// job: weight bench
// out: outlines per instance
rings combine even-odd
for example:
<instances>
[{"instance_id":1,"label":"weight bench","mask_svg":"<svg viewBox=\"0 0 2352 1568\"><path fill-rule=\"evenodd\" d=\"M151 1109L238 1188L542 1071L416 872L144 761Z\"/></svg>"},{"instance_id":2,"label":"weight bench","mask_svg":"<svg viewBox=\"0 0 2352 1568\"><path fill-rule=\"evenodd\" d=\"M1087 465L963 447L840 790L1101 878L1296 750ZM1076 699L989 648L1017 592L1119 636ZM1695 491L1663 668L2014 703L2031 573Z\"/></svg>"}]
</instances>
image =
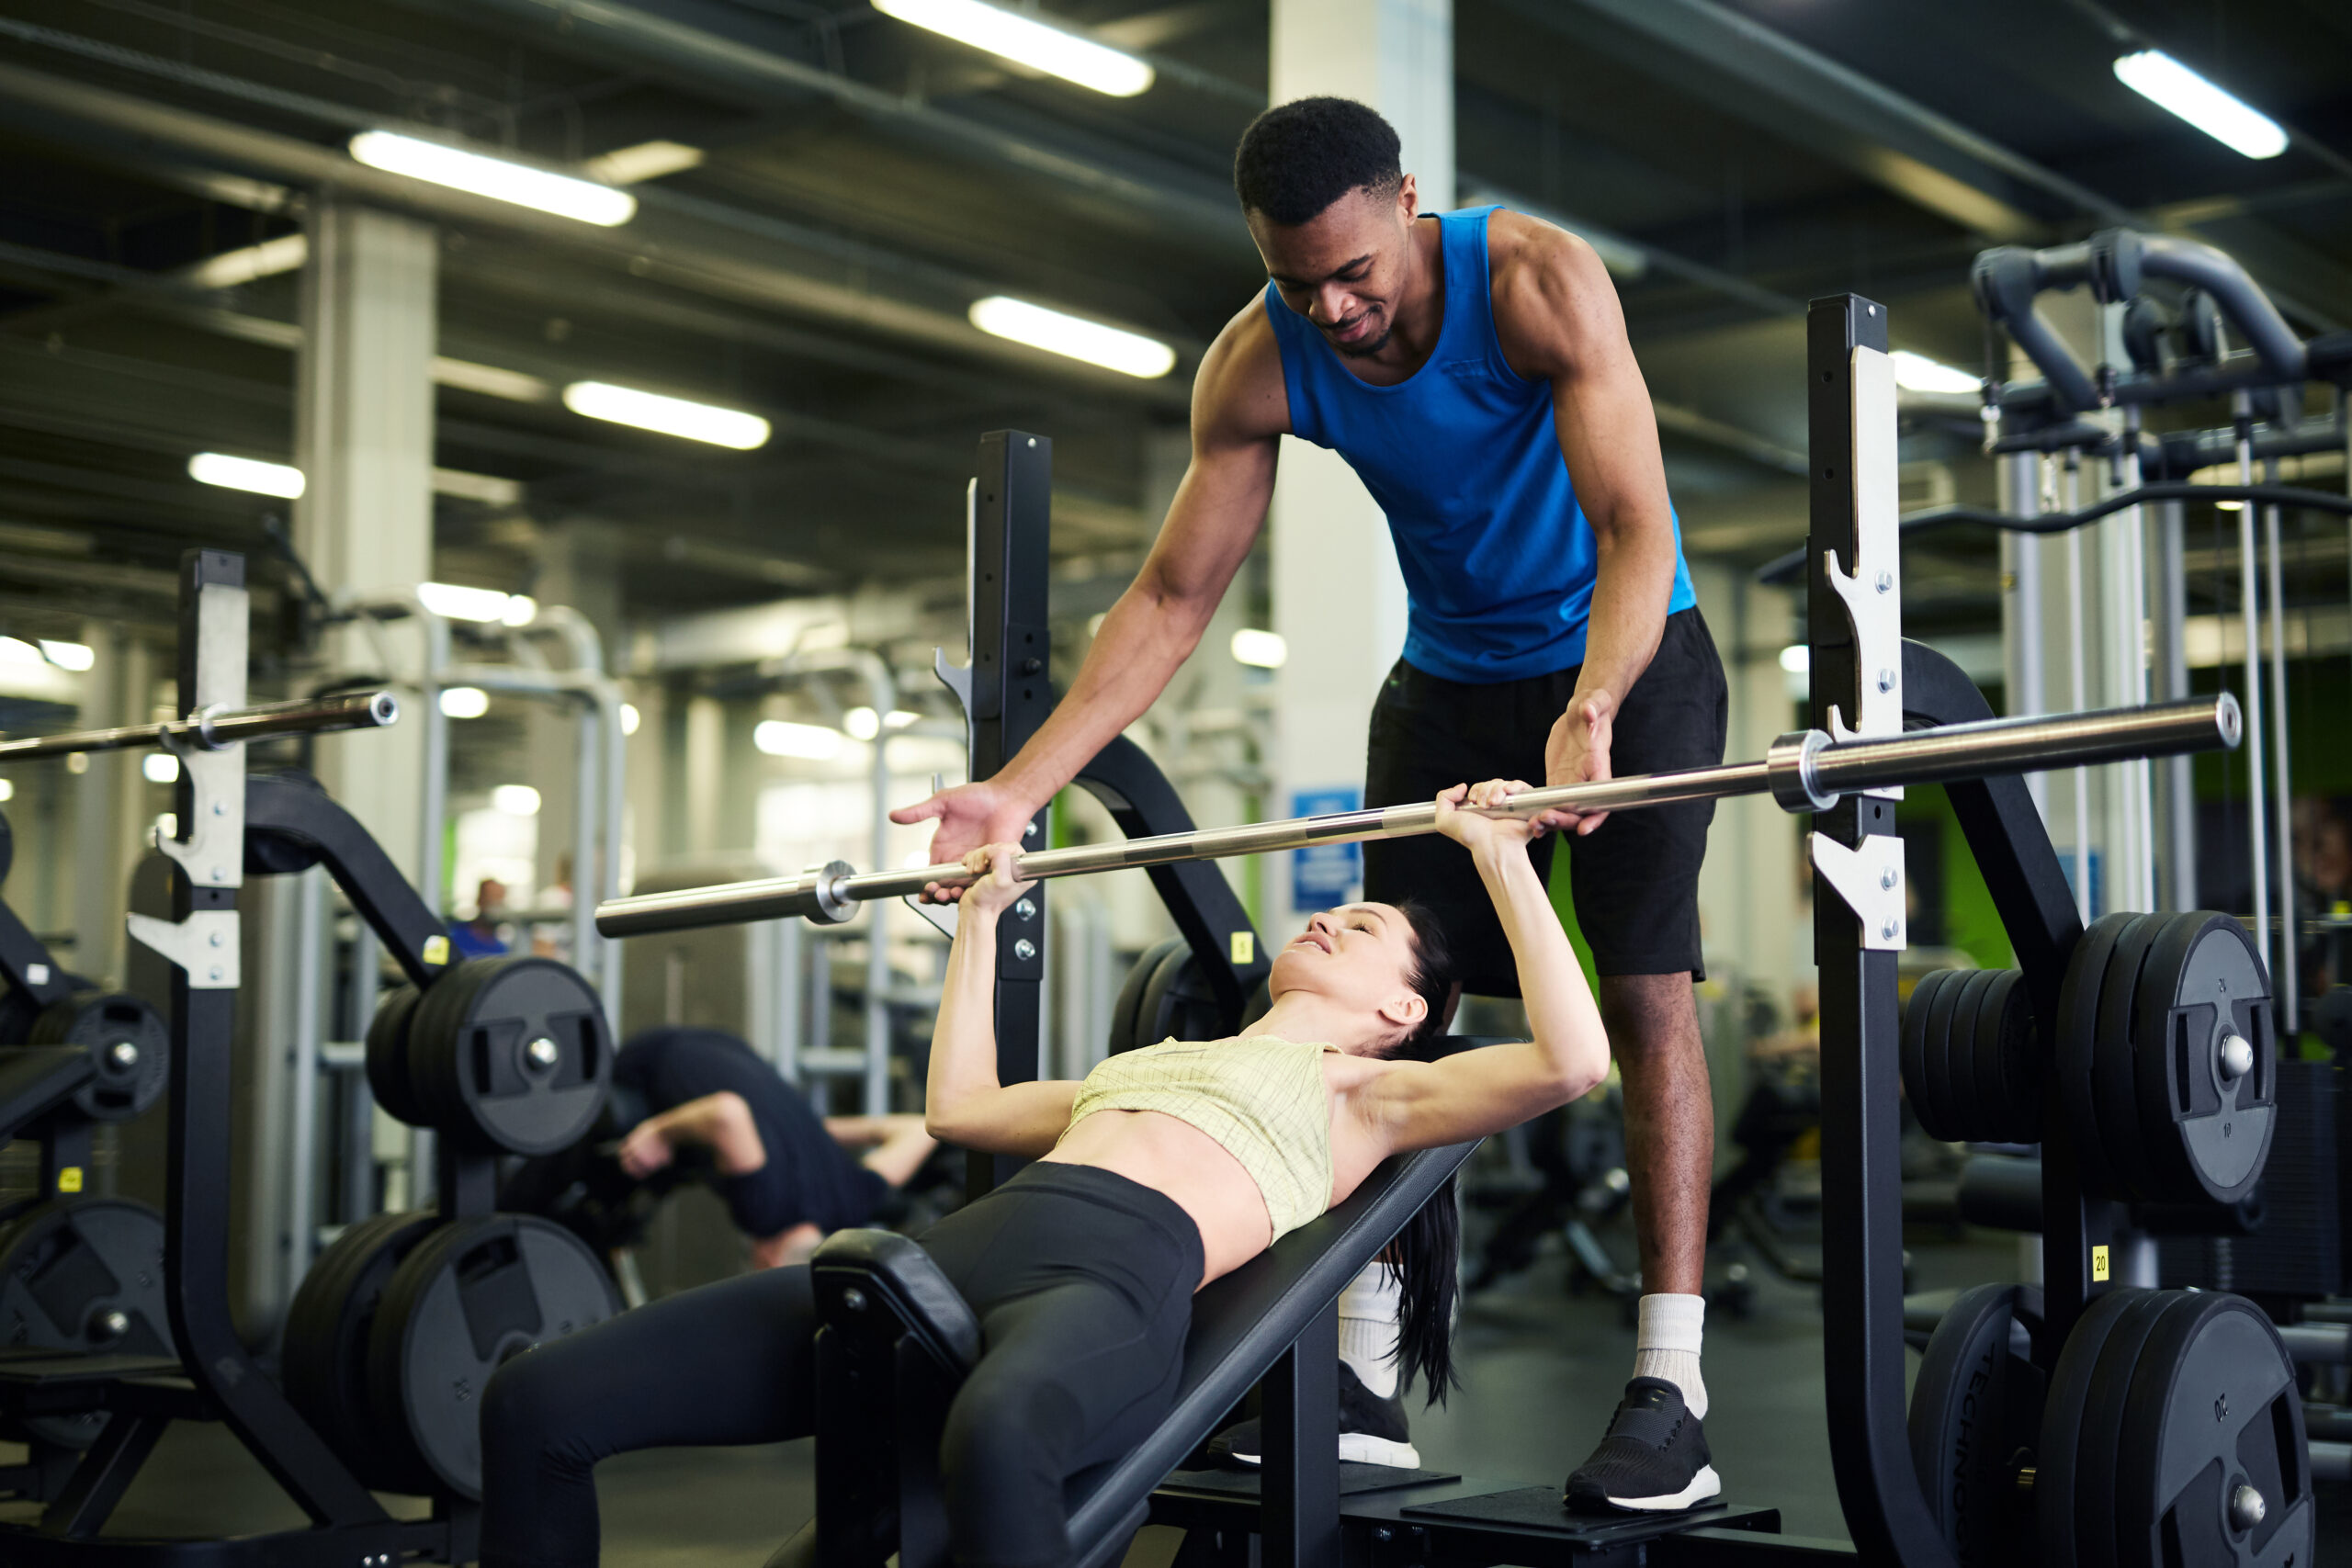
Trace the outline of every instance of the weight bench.
<instances>
[{"instance_id":1,"label":"weight bench","mask_svg":"<svg viewBox=\"0 0 2352 1568\"><path fill-rule=\"evenodd\" d=\"M1072 1568L1098 1568L1115 1562L1149 1513L1152 1491L1213 1433L1252 1388L1288 1356L1295 1376L1275 1378L1268 1388L1268 1449L1262 1479L1267 1534L1282 1528L1336 1536L1339 1528L1336 1427L1337 1298L1469 1156L1475 1142L1392 1157L1342 1203L1196 1295L1177 1399L1156 1433L1122 1459L1079 1474L1066 1487ZM949 1559L936 1457L946 1405L982 1349L978 1318L915 1242L885 1231L842 1231L827 1239L810 1263L821 1326L817 1342L817 1518L773 1557L770 1568L879 1568L895 1551L900 1568L945 1568Z\"/></svg>"}]
</instances>

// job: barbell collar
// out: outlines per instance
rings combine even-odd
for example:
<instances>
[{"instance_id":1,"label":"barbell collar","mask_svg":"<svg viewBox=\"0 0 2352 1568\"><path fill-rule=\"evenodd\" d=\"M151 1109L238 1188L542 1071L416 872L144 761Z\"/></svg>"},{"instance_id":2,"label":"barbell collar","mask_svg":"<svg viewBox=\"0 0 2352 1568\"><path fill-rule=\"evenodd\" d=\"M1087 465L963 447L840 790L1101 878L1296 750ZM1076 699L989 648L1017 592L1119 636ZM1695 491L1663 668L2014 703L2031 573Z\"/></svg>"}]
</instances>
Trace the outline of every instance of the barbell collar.
<instances>
[{"instance_id":1,"label":"barbell collar","mask_svg":"<svg viewBox=\"0 0 2352 1568\"><path fill-rule=\"evenodd\" d=\"M2215 697L2086 714L1992 720L1838 744L1819 731L1800 731L1777 740L1765 760L1530 790L1479 811L1487 816L1525 818L1554 810L1588 814L1769 793L1789 811L1822 811L1845 794L1905 784L1923 784L2236 746L2243 729L2236 700L2225 693ZM839 861L798 874L606 900L596 912L598 932L614 938L793 917L839 922L855 904L922 894L929 886L968 886L976 877L960 863L858 873ZM1015 861L1016 876L1030 880L1426 834L1437 830L1437 807L1423 802L1023 853Z\"/></svg>"}]
</instances>

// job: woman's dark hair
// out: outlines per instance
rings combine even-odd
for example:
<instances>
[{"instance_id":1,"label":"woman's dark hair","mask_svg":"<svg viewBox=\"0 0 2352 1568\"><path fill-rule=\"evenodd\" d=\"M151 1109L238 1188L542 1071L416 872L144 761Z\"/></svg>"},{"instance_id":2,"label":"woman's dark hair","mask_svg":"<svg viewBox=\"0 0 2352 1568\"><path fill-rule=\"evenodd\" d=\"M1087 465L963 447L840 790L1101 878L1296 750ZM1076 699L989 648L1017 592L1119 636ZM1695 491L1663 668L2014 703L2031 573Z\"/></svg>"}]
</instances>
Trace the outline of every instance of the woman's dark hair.
<instances>
[{"instance_id":1,"label":"woman's dark hair","mask_svg":"<svg viewBox=\"0 0 2352 1568\"><path fill-rule=\"evenodd\" d=\"M1400 144L1396 132L1375 110L1351 99L1311 96L1264 110L1246 130L1238 147L1234 165L1234 186L1245 212L1257 212L1277 225L1291 226L1309 221L1347 194L1361 188L1382 199L1394 195L1401 182Z\"/></svg>"},{"instance_id":2,"label":"woman's dark hair","mask_svg":"<svg viewBox=\"0 0 2352 1568\"><path fill-rule=\"evenodd\" d=\"M1450 1177L1398 1234L1384 1254L1381 1262L1398 1284L1401 1300L1397 1340L1400 1377L1419 1378L1426 1393L1425 1404L1443 1404L1457 1381L1452 1366L1452 1337L1459 1277L1460 1227L1455 1179ZM1426 1017L1388 1055L1394 1059L1429 1061L1440 1055L1447 1029L1446 1008L1454 980L1453 957L1442 928L1428 907L1408 898L1396 905L1414 932L1415 965L1408 983L1430 1004Z\"/></svg>"}]
</instances>

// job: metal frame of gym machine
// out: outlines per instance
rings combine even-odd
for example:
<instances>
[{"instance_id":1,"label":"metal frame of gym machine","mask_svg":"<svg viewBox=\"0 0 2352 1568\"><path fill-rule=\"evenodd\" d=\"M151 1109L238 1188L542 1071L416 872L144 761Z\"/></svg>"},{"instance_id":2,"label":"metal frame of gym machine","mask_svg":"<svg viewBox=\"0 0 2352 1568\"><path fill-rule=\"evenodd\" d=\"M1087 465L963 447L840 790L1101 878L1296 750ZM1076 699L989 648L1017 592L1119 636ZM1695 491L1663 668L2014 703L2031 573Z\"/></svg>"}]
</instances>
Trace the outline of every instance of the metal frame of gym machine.
<instances>
[{"instance_id":1,"label":"metal frame of gym machine","mask_svg":"<svg viewBox=\"0 0 2352 1568\"><path fill-rule=\"evenodd\" d=\"M237 894L247 875L322 864L409 979L422 989L449 969L452 955L440 919L350 813L309 784L248 773L242 730L207 744L175 744L185 761L175 805L183 839L157 840L176 864L174 920L132 913L130 933L172 964L164 1257L165 1295L180 1360L64 1354L41 1366L17 1360L0 1370L0 1404L14 1414L102 1410L110 1419L35 1523L0 1523L0 1559L17 1568L103 1562L110 1568L206 1568L264 1563L269 1568L389 1568L413 1556L455 1562L472 1557L479 1505L435 1495L430 1517L401 1520L388 1514L262 1371L238 1337L229 1309L230 1137L234 1014L242 975ZM172 1420L221 1420L311 1521L308 1529L222 1539L145 1539L97 1533ZM214 713L245 707L249 606L242 556L191 549L182 560L177 705L188 731L205 731ZM494 1207L495 1160L439 1141L437 1209L444 1220L487 1213ZM355 727L344 720L254 727L250 734Z\"/></svg>"}]
</instances>

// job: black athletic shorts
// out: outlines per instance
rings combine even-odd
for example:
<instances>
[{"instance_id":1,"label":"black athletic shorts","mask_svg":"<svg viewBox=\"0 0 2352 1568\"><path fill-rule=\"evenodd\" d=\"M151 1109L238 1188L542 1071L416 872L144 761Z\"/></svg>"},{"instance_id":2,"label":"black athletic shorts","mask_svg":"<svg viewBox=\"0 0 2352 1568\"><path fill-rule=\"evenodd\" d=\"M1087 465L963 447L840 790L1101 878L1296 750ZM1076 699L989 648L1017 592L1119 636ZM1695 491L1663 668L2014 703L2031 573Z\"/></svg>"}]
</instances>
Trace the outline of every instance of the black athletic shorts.
<instances>
[{"instance_id":1,"label":"black athletic shorts","mask_svg":"<svg viewBox=\"0 0 2352 1568\"><path fill-rule=\"evenodd\" d=\"M1365 802L1368 807L1426 801L1450 785L1506 777L1544 784L1545 742L1574 693L1581 667L1503 682L1471 684L1442 680L1399 660L1374 705L1369 735ZM1577 919L1602 976L1689 973L1703 978L1696 889L1713 805L1703 801L1612 813L1590 836L1566 835ZM1614 716L1610 761L1613 776L1717 765L1723 761L1727 731L1727 686L1714 644L1698 608L1668 615L1657 654ZM1365 897L1385 903L1410 897L1434 908L1445 925L1469 993L1510 997L1521 994L1510 949L1488 896L1463 848L1440 835L1365 843ZM1548 877L1554 846L1564 835L1548 834L1529 848L1539 876Z\"/></svg>"}]
</instances>

